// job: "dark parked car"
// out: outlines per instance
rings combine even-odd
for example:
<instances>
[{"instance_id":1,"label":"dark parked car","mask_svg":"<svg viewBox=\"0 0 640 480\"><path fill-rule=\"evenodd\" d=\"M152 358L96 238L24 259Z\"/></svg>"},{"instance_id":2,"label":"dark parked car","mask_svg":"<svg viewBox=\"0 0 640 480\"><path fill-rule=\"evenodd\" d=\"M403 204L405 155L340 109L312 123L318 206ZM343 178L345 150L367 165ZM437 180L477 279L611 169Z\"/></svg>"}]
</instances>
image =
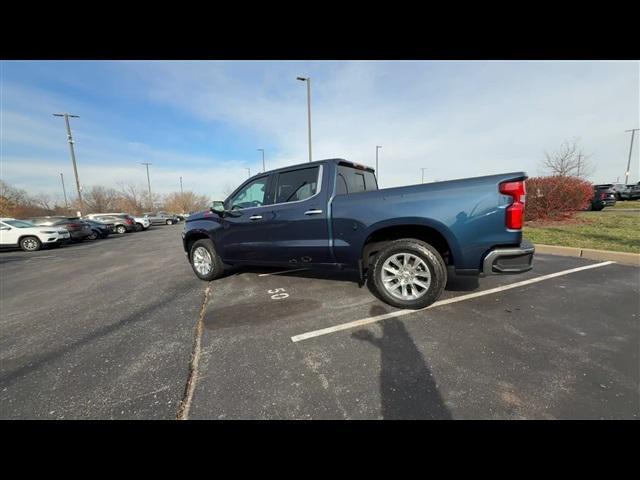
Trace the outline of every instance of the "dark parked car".
<instances>
[{"instance_id":1,"label":"dark parked car","mask_svg":"<svg viewBox=\"0 0 640 480\"><path fill-rule=\"evenodd\" d=\"M90 225L92 230L92 234L88 239L94 240L98 238L107 238L110 234L114 232L114 223L104 223L99 221L88 219L84 219L82 220Z\"/></svg>"},{"instance_id":2,"label":"dark parked car","mask_svg":"<svg viewBox=\"0 0 640 480\"><path fill-rule=\"evenodd\" d=\"M460 275L512 274L530 271L535 247L525 240L522 233L526 193L524 171L379 190L373 169L340 159L331 159L291 166L259 174L245 181L224 201L213 202L211 209L187 217L183 233L183 247L197 277L209 281L222 276L224 264L347 269L357 272L361 282L368 280L372 289L388 304L403 308L423 308L437 300L446 285L448 268Z\"/></svg>"},{"instance_id":3,"label":"dark parked car","mask_svg":"<svg viewBox=\"0 0 640 480\"><path fill-rule=\"evenodd\" d=\"M105 213L103 214L93 214L87 215L88 218L95 221L113 224L115 233L122 234L135 231L138 229L134 218L127 214L117 213Z\"/></svg>"},{"instance_id":4,"label":"dark parked car","mask_svg":"<svg viewBox=\"0 0 640 480\"><path fill-rule=\"evenodd\" d=\"M55 216L47 216L43 217L36 217L25 219L37 226L54 226L63 227L69 231L72 241L81 242L88 238L92 235L92 230L90 225L77 217Z\"/></svg>"},{"instance_id":5,"label":"dark parked car","mask_svg":"<svg viewBox=\"0 0 640 480\"><path fill-rule=\"evenodd\" d=\"M165 212L159 212L155 213L144 213L144 216L148 218L152 225L171 225L177 223L180 221L175 215Z\"/></svg>"},{"instance_id":6,"label":"dark parked car","mask_svg":"<svg viewBox=\"0 0 640 480\"><path fill-rule=\"evenodd\" d=\"M594 185L594 195L588 208L588 210L599 211L606 207L610 206L614 206L616 202L616 196L614 191L611 187L611 184L605 184L601 185Z\"/></svg>"},{"instance_id":7,"label":"dark parked car","mask_svg":"<svg viewBox=\"0 0 640 480\"><path fill-rule=\"evenodd\" d=\"M636 184L627 185L625 189L621 193L621 199L626 200L633 200L640 199L640 181Z\"/></svg>"}]
</instances>

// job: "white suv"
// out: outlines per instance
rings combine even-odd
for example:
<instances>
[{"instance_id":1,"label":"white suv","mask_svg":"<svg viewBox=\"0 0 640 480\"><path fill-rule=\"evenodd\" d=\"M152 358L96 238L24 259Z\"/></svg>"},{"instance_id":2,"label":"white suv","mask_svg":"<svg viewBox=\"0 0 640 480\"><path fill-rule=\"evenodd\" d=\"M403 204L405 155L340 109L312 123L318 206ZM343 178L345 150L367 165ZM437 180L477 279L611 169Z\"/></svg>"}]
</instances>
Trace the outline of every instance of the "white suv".
<instances>
[{"instance_id":1,"label":"white suv","mask_svg":"<svg viewBox=\"0 0 640 480\"><path fill-rule=\"evenodd\" d=\"M64 242L70 241L70 236L69 231L64 228L54 226L38 227L29 222L13 219L15 218L0 218L0 247L7 247L18 246L25 251L34 251L38 250L44 245L58 245Z\"/></svg>"}]
</instances>

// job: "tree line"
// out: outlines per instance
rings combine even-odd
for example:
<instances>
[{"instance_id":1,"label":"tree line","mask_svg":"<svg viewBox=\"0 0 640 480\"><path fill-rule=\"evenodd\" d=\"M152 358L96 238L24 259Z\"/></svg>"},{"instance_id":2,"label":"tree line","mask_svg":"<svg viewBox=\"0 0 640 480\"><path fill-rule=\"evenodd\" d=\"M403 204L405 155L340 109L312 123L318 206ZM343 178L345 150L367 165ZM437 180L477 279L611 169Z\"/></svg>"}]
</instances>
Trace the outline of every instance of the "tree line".
<instances>
[{"instance_id":1,"label":"tree line","mask_svg":"<svg viewBox=\"0 0 640 480\"><path fill-rule=\"evenodd\" d=\"M82 191L84 208L80 210L80 205L76 196L69 198L66 205L62 199L45 194L31 195L24 190L15 187L0 179L0 216L7 217L23 218L48 215L75 215L78 210L84 214L95 213L120 212L139 215L145 212L165 211L173 213L186 213L204 210L210 205L210 200L207 196L197 194L191 191L175 192L163 195L155 193L150 197L146 189L129 183L120 183L117 188L98 186L92 186Z\"/></svg>"}]
</instances>

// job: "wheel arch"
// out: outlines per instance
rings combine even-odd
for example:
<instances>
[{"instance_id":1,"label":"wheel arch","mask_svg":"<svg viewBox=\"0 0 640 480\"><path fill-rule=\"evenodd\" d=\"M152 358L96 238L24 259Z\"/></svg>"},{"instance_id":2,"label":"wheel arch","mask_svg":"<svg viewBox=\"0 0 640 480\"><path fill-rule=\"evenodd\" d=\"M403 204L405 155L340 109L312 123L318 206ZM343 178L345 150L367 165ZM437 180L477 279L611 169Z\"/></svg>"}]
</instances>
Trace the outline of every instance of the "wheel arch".
<instances>
[{"instance_id":1,"label":"wheel arch","mask_svg":"<svg viewBox=\"0 0 640 480\"><path fill-rule=\"evenodd\" d=\"M360 258L364 268L367 268L377 253L392 241L404 238L413 238L424 241L434 247L440 254L448 265L454 265L456 260L461 258L461 253L458 243L449 229L441 223L433 220L420 218L406 218L381 222L372 226L368 231L360 250L361 254Z\"/></svg>"}]
</instances>

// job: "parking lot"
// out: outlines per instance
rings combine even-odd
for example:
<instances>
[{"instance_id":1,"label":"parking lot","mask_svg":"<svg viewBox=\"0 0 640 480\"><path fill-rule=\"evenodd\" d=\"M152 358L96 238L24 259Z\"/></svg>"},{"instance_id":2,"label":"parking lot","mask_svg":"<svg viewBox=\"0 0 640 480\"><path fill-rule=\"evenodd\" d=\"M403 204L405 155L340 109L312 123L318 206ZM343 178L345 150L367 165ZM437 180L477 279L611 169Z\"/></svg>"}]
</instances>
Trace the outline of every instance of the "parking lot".
<instances>
[{"instance_id":1,"label":"parking lot","mask_svg":"<svg viewBox=\"0 0 640 480\"><path fill-rule=\"evenodd\" d=\"M196 279L184 257L180 239L181 224L53 250L0 252L1 283L0 366L0 418L136 418L172 419L179 415L193 419L504 419L637 418L639 412L639 268L576 258L536 255L534 269L526 274L477 279L451 276L441 301L424 311L399 311L381 302L347 273L312 273L305 270L233 269L227 276L209 284Z\"/></svg>"}]
</instances>

